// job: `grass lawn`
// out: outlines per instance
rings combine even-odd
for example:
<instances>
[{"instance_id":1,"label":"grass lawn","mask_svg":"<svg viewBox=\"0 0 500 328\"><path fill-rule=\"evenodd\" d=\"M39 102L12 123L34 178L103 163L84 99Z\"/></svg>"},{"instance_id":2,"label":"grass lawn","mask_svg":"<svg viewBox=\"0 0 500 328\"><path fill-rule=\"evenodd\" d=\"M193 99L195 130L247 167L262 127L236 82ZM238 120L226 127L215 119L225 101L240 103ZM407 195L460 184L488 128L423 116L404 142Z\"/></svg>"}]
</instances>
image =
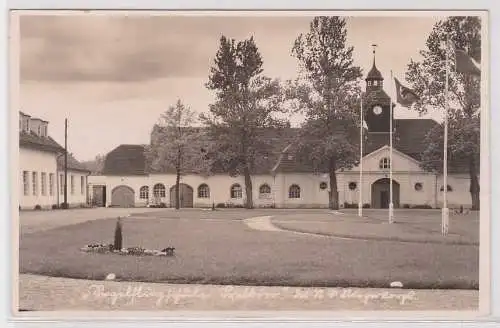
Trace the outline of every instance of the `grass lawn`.
<instances>
[{"instance_id":1,"label":"grass lawn","mask_svg":"<svg viewBox=\"0 0 500 328\"><path fill-rule=\"evenodd\" d=\"M98 242L111 243L116 220L103 220L91 221L40 232L20 233L20 272L75 278L102 279L109 273L115 273L118 280L136 281L255 285L324 286L355 287L387 287L393 281L402 281L405 288L439 288L478 289L479 247L474 245L422 244L385 241L340 240L281 232L268 232L252 230L239 220L230 220L229 217L264 215L260 212L217 211L204 213L198 218L184 218L176 212L152 213L123 220L124 247L140 246L151 249L162 249L168 246L176 247L176 257L142 257L85 253L79 250L86 244ZM281 212L268 211L268 215Z\"/></svg>"},{"instance_id":2,"label":"grass lawn","mask_svg":"<svg viewBox=\"0 0 500 328\"><path fill-rule=\"evenodd\" d=\"M479 245L479 212L473 212L467 215L452 215L450 219L449 232L447 236L441 236L441 212L433 210L395 210L395 223L389 225L387 211L381 211L365 210L366 218L359 218L355 212L347 211L345 215L330 215L323 213L276 215L272 220L273 224L285 230L314 233L324 235L365 239L401 241L432 243L441 243L471 245Z\"/></svg>"}]
</instances>

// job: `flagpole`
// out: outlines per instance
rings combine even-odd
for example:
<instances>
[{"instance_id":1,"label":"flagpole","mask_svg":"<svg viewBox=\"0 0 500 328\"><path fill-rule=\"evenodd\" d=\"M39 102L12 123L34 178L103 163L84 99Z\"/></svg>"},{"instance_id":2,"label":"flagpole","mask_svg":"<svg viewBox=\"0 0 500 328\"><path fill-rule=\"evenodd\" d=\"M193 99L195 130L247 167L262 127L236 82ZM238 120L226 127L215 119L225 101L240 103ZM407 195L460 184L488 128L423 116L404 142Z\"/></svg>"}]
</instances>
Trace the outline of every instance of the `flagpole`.
<instances>
[{"instance_id":1,"label":"flagpole","mask_svg":"<svg viewBox=\"0 0 500 328\"><path fill-rule=\"evenodd\" d=\"M390 129L389 133L390 139L390 155L389 159L390 181L390 191L389 214L389 223L393 223L394 221L394 217L393 194L393 169L392 171L393 165L393 110L393 106L392 91L391 89L390 96ZM393 73L391 69L391 88L394 82Z\"/></svg>"},{"instance_id":2,"label":"flagpole","mask_svg":"<svg viewBox=\"0 0 500 328\"><path fill-rule=\"evenodd\" d=\"M363 152L363 95L361 92L361 96L360 117L360 154L359 175L359 193L358 212L358 216L362 218L362 209L363 205L362 198L363 200L362 192L363 190L362 185L363 163L362 164Z\"/></svg>"},{"instance_id":3,"label":"flagpole","mask_svg":"<svg viewBox=\"0 0 500 328\"><path fill-rule=\"evenodd\" d=\"M449 89L449 53L448 55L449 39L447 34L447 37L445 51L446 64L445 85L445 97L444 130L444 138L443 161L443 196L442 219L442 235L448 235L449 215L449 211L447 201L447 176L448 172L447 165L448 158L447 154L448 142L448 121Z\"/></svg>"}]
</instances>

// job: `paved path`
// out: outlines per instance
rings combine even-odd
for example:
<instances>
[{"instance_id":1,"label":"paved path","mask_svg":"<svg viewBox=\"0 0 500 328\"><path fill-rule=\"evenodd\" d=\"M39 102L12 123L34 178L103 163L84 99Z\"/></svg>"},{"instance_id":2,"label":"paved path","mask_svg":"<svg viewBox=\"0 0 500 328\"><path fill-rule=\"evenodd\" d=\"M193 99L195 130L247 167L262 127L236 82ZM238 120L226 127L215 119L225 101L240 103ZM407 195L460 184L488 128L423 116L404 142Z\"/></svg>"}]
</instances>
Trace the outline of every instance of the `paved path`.
<instances>
[{"instance_id":1,"label":"paved path","mask_svg":"<svg viewBox=\"0 0 500 328\"><path fill-rule=\"evenodd\" d=\"M82 310L94 310L99 311L118 310L122 311L137 310L158 311L165 310L200 311L249 311L253 310L268 311L307 310L324 311L355 310L359 311L386 310L438 311L443 310L477 310L478 302L477 291L467 290L424 290L345 288L260 287L202 285L191 285L105 281L94 281L47 277L24 274L20 276L20 309L45 311Z\"/></svg>"}]
</instances>

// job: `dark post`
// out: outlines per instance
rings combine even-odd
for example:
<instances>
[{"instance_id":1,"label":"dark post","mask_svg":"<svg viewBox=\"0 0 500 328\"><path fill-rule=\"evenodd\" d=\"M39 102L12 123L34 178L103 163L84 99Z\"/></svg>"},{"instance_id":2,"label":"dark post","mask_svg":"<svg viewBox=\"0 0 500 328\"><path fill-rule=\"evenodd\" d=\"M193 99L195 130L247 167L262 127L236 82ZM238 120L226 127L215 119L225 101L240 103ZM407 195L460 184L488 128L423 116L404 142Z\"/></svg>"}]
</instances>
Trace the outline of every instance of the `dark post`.
<instances>
[{"instance_id":1,"label":"dark post","mask_svg":"<svg viewBox=\"0 0 500 328\"><path fill-rule=\"evenodd\" d=\"M68 153L67 148L67 133L68 121L69 120L65 119L65 151L64 156L65 154L64 163L64 199L63 208L68 208L67 189L68 189L67 186L67 157Z\"/></svg>"}]
</instances>

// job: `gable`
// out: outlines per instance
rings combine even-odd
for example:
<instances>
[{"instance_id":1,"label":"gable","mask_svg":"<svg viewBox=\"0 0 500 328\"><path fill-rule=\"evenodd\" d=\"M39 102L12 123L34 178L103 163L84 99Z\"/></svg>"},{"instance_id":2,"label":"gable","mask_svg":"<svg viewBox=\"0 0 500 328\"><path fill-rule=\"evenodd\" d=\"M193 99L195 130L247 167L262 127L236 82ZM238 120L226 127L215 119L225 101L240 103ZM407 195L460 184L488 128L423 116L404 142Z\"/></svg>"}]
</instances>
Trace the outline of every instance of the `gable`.
<instances>
[{"instance_id":1,"label":"gable","mask_svg":"<svg viewBox=\"0 0 500 328\"><path fill-rule=\"evenodd\" d=\"M392 164L393 172L399 171L408 172L423 172L424 170L420 167L419 162L415 159L393 148L392 157ZM364 156L362 160L363 167L363 171L368 171L372 172L377 171L381 171L380 163L383 158L390 159L390 150L389 146L384 146ZM359 171L359 166L352 168L351 172L352 171ZM390 171L387 168L386 171Z\"/></svg>"}]
</instances>

